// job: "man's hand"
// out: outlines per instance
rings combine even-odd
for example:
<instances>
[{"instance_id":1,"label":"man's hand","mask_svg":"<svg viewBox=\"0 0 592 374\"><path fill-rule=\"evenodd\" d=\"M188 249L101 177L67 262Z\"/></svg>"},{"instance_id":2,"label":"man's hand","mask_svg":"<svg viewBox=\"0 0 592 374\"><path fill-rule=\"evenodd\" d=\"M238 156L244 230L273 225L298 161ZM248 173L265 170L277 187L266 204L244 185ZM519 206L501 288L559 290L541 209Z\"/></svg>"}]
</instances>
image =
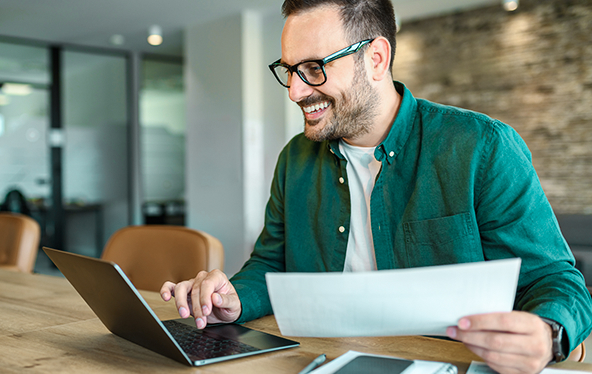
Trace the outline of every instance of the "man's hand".
<instances>
[{"instance_id":1,"label":"man's hand","mask_svg":"<svg viewBox=\"0 0 592 374\"><path fill-rule=\"evenodd\" d=\"M506 313L497 313L474 315L461 318L457 326L449 327L446 332L449 337L463 342L469 349L482 358L493 369L502 374L529 374L538 373L553 359L552 348L552 328L537 316L526 312L513 311Z\"/></svg>"},{"instance_id":2,"label":"man's hand","mask_svg":"<svg viewBox=\"0 0 592 374\"><path fill-rule=\"evenodd\" d=\"M235 289L223 272L219 270L214 270L210 272L202 271L193 279L181 282L176 284L171 282L165 282L160 291L161 296L165 301L169 301L171 297L175 297L177 310L182 318L186 318L193 314L197 327L202 330L209 323L228 323L236 321L240 315L242 310L240 300Z\"/></svg>"}]
</instances>

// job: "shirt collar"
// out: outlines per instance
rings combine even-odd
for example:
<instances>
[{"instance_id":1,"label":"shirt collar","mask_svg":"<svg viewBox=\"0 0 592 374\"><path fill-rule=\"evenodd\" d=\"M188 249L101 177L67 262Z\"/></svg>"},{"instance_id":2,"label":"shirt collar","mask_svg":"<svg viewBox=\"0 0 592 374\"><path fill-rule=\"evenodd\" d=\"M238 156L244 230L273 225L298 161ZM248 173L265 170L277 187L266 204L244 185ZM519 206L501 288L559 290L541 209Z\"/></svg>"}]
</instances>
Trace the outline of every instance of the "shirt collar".
<instances>
[{"instance_id":1,"label":"shirt collar","mask_svg":"<svg viewBox=\"0 0 592 374\"><path fill-rule=\"evenodd\" d=\"M417 101L402 82L393 81L395 88L402 98L399 110L388 134L384 141L375 148L375 157L378 161L382 161L386 160L391 165L407 141L417 113ZM345 159L339 150L339 140L328 141L328 149L339 158Z\"/></svg>"}]
</instances>

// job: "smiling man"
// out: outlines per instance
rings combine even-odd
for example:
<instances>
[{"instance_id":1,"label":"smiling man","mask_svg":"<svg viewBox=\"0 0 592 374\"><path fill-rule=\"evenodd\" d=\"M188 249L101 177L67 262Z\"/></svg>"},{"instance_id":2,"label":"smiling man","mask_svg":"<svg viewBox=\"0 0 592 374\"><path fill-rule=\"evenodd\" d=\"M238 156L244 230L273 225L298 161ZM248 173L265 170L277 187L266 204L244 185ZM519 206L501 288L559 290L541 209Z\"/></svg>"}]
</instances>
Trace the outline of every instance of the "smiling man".
<instances>
[{"instance_id":1,"label":"smiling man","mask_svg":"<svg viewBox=\"0 0 592 374\"><path fill-rule=\"evenodd\" d=\"M383 88L371 83L368 78L363 54L358 52L366 49L369 44L382 48L380 58L391 59L383 53L390 53L389 41L385 38L368 39L359 41L350 46L335 52L335 46L344 46L350 43L351 36L345 34L341 23L341 14L333 7L322 12L303 12L297 17L287 17L282 36L282 58L270 66L279 82L288 89L290 99L302 108L305 119L304 136L313 141L343 139L350 144L362 146L376 146L388 132L396 113L399 98L392 84ZM378 74L386 74L391 63L381 65ZM329 78L325 69L334 71ZM311 32L302 33L303 28L307 28ZM286 13L290 11L286 2ZM292 75L295 71L299 76ZM356 34L363 34L362 30Z\"/></svg>"},{"instance_id":2,"label":"smiling man","mask_svg":"<svg viewBox=\"0 0 592 374\"><path fill-rule=\"evenodd\" d=\"M286 21L282 35L282 57L269 66L279 83L287 88L290 99L301 107L305 124L304 133L291 139L279 157L266 211L265 225L249 260L230 281L221 271L202 272L194 279L174 284L167 281L160 292L166 301L177 294L176 305L182 318L193 314L200 329L208 323L246 321L272 313L265 281L265 272L365 271L481 261L514 257L523 258L514 312L466 316L448 329L448 336L461 341L499 373L537 373L548 363L564 359L592 330L590 297L536 175L527 146L511 127L479 113L416 99L402 83L394 81L391 74L395 47L395 20L390 0L286 0L282 8Z\"/></svg>"}]
</instances>

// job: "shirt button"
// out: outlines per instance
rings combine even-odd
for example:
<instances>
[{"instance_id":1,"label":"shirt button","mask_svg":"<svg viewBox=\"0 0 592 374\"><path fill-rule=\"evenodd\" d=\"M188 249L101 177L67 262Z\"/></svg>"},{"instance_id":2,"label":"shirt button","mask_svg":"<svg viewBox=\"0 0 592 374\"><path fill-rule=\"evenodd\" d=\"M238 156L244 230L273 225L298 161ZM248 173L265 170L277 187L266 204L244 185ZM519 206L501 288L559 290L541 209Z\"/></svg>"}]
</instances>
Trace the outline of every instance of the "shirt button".
<instances>
[{"instance_id":1,"label":"shirt button","mask_svg":"<svg viewBox=\"0 0 592 374\"><path fill-rule=\"evenodd\" d=\"M342 185L343 184L345 180L344 179L343 177L339 177L339 181Z\"/></svg>"},{"instance_id":2,"label":"shirt button","mask_svg":"<svg viewBox=\"0 0 592 374\"><path fill-rule=\"evenodd\" d=\"M394 155L394 151L391 151L389 154L390 157L393 157Z\"/></svg>"},{"instance_id":3,"label":"shirt button","mask_svg":"<svg viewBox=\"0 0 592 374\"><path fill-rule=\"evenodd\" d=\"M345 229L344 226L340 226L339 228L339 232L342 233L346 230Z\"/></svg>"}]
</instances>

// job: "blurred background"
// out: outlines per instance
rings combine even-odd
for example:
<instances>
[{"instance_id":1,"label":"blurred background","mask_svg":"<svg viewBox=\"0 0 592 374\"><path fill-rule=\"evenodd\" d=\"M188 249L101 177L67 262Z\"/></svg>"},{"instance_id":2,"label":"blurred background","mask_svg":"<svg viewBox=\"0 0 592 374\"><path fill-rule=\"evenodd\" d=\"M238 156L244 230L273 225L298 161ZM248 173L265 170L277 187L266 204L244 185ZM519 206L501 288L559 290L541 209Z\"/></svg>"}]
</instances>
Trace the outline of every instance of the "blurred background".
<instances>
[{"instance_id":1,"label":"blurred background","mask_svg":"<svg viewBox=\"0 0 592 374\"><path fill-rule=\"evenodd\" d=\"M263 224L264 210L277 156L287 141L303 129L302 115L267 69L268 64L280 57L281 2L269 0L173 0L165 2L153 0L54 1L0 0L0 202L3 210L19 211L34 217L42 226L41 244L98 257L106 241L117 229L134 223L183 225L210 233L220 239L226 251L225 271L232 276L248 257ZM398 41L393 76L407 85L415 96L482 112L514 126L532 151L534 166L585 277L592 279L592 160L592 0L393 0L398 20ZM41 252L36 272L49 271Z\"/></svg>"}]
</instances>

